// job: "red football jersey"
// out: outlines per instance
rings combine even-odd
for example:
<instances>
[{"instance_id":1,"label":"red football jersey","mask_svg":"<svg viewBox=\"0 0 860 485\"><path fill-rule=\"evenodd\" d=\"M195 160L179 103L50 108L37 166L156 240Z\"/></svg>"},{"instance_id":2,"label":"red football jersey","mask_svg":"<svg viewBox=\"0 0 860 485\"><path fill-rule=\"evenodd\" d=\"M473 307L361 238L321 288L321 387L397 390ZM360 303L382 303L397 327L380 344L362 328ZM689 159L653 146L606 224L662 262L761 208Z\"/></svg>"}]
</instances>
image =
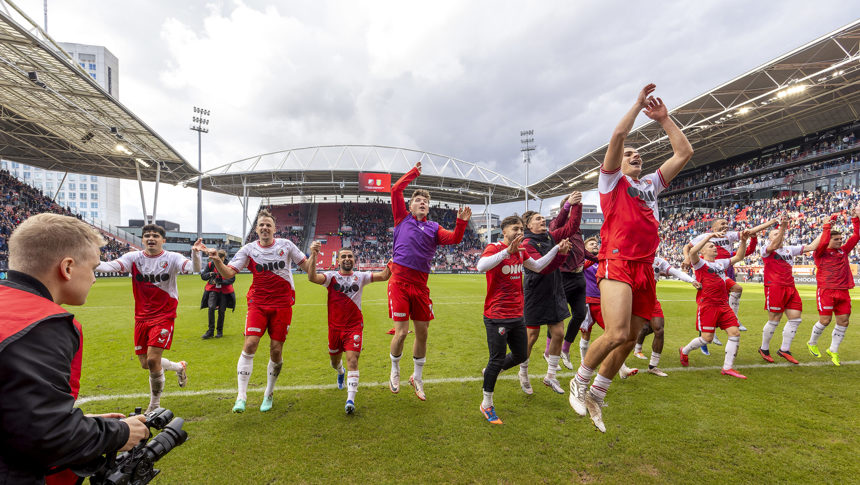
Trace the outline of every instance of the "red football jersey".
<instances>
[{"instance_id":1,"label":"red football jersey","mask_svg":"<svg viewBox=\"0 0 860 485\"><path fill-rule=\"evenodd\" d=\"M792 270L793 262L794 258L802 253L803 245L789 246L785 246L772 252L767 251L768 244L766 241L760 249L763 262L763 277L765 286L795 286Z\"/></svg>"},{"instance_id":2,"label":"red football jersey","mask_svg":"<svg viewBox=\"0 0 860 485\"><path fill-rule=\"evenodd\" d=\"M499 264L486 272L487 288L484 310L484 316L491 319L510 319L523 317L523 286L522 279L524 255L522 251L518 251L506 258ZM501 241L487 246L480 257L493 256L501 251L507 251L508 246Z\"/></svg>"},{"instance_id":3,"label":"red football jersey","mask_svg":"<svg viewBox=\"0 0 860 485\"><path fill-rule=\"evenodd\" d=\"M305 256L291 241L278 238L269 246L262 246L258 240L247 244L240 249L228 265L237 272L248 266L253 276L251 285L247 294L248 304L263 307L279 308L293 306L295 299L295 295L292 274L292 263L298 265L305 261Z\"/></svg>"},{"instance_id":4,"label":"red football jersey","mask_svg":"<svg viewBox=\"0 0 860 485\"><path fill-rule=\"evenodd\" d=\"M728 295L728 290L725 283L726 277L726 269L731 266L730 259L718 259L712 262L700 258L697 264L693 265L696 279L702 286L697 292L696 300L698 305L720 306L727 305Z\"/></svg>"},{"instance_id":5,"label":"red football jersey","mask_svg":"<svg viewBox=\"0 0 860 485\"><path fill-rule=\"evenodd\" d=\"M816 278L819 289L850 289L855 287L853 276L851 272L848 256L860 240L860 219L852 217L853 234L840 248L832 249L827 247L830 240L831 224L825 224L823 230L821 241L818 247L813 254L816 267Z\"/></svg>"},{"instance_id":6,"label":"red football jersey","mask_svg":"<svg viewBox=\"0 0 860 485\"><path fill-rule=\"evenodd\" d=\"M361 300L364 286L371 282L372 275L368 272L354 272L348 275L342 274L338 271L324 272L325 280L323 284L328 290L328 319L330 328L346 329L363 324L363 315L361 309Z\"/></svg>"},{"instance_id":7,"label":"red football jersey","mask_svg":"<svg viewBox=\"0 0 860 485\"><path fill-rule=\"evenodd\" d=\"M620 168L612 172L605 171L601 168L598 183L600 202L604 218L600 233L602 243L598 257L600 260L613 259L639 261L652 264L659 242L658 230L659 220L657 197L667 186L659 170L638 180L623 175Z\"/></svg>"}]
</instances>

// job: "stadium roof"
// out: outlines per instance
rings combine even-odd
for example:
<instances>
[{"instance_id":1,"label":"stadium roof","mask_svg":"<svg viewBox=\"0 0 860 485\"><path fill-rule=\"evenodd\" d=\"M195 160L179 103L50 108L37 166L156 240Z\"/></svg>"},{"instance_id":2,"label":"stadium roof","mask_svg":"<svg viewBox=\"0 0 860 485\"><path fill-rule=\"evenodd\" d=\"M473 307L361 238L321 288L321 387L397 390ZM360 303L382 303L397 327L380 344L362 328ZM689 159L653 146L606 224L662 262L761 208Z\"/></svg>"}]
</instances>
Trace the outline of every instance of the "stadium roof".
<instances>
[{"instance_id":1,"label":"stadium roof","mask_svg":"<svg viewBox=\"0 0 860 485\"><path fill-rule=\"evenodd\" d=\"M137 178L137 168L143 180L156 180L159 166L161 181L177 183L197 174L197 170L185 160L168 144L128 109L107 93L40 28L10 1L0 0L0 157L46 169L122 178Z\"/></svg>"},{"instance_id":2,"label":"stadium roof","mask_svg":"<svg viewBox=\"0 0 860 485\"><path fill-rule=\"evenodd\" d=\"M701 166L859 119L860 107L860 19L819 38L721 85L672 110L670 115L692 143L695 153L687 169ZM596 189L596 171L603 159L607 145L584 155L529 187L530 192L541 198L564 195L574 188L578 190ZM671 156L672 149L658 123L651 121L631 131L627 142L638 149L644 161L643 170L650 173ZM611 127L607 127L607 138L611 132Z\"/></svg>"},{"instance_id":3,"label":"stadium roof","mask_svg":"<svg viewBox=\"0 0 860 485\"><path fill-rule=\"evenodd\" d=\"M486 168L448 156L403 148L369 145L337 145L300 148L259 155L230 163L203 173L203 187L208 190L239 196L271 198L284 196L337 195L373 195L372 191L359 193L359 172L392 173L392 184L398 177L412 168L419 160L422 164L422 175L409 187L430 189L433 200L457 203L484 204L489 195L493 204L525 198L525 187L510 178ZM186 185L196 184L197 178L186 180Z\"/></svg>"}]
</instances>

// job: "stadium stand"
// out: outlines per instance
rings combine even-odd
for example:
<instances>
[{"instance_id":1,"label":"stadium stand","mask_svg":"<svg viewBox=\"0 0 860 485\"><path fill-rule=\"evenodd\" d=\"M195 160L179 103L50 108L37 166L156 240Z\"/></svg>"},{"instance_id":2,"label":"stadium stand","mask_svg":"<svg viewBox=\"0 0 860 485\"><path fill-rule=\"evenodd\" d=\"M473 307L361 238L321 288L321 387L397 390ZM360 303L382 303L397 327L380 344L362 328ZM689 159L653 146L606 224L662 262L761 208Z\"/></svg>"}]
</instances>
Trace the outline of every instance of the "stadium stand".
<instances>
[{"instance_id":1,"label":"stadium stand","mask_svg":"<svg viewBox=\"0 0 860 485\"><path fill-rule=\"evenodd\" d=\"M76 217L69 208L61 207L39 191L32 187L20 181L5 170L0 170L0 202L2 206L0 213L0 270L6 270L8 266L8 238L17 226L24 220L34 214L49 212ZM132 246L125 241L117 239L114 235L100 229L108 243L102 248L102 260L111 260L132 249Z\"/></svg>"}]
</instances>

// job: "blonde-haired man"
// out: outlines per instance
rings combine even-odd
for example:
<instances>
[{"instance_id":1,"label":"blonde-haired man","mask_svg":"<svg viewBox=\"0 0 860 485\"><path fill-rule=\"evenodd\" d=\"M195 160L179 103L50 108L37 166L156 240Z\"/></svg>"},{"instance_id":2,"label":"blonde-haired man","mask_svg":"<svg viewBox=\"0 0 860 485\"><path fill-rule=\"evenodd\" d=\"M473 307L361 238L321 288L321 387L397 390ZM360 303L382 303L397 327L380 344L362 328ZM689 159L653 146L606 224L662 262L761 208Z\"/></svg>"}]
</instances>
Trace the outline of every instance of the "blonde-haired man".
<instances>
[{"instance_id":1,"label":"blonde-haired man","mask_svg":"<svg viewBox=\"0 0 860 485\"><path fill-rule=\"evenodd\" d=\"M47 473L60 472L63 480L76 478L67 468L89 462L104 454L127 450L149 435L141 416L118 420L122 415L113 413L89 418L74 406L79 389L82 355L82 332L80 324L61 305L83 305L95 280L94 270L99 261L99 249L105 242L90 226L72 217L46 213L33 216L22 223L10 236L9 280L0 282L0 305L6 310L0 318L0 409L0 483L42 483Z\"/></svg>"}]
</instances>

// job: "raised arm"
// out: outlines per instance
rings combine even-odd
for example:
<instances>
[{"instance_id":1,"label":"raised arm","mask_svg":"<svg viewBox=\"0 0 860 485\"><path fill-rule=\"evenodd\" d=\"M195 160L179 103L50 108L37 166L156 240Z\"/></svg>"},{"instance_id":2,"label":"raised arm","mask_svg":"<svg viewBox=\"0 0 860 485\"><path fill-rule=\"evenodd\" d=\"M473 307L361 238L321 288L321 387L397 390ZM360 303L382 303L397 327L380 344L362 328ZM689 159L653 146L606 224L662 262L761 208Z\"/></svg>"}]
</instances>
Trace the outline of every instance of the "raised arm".
<instances>
[{"instance_id":1,"label":"raised arm","mask_svg":"<svg viewBox=\"0 0 860 485\"><path fill-rule=\"evenodd\" d=\"M690 249L689 254L689 258L692 265L698 264L700 258L698 254L701 250L710 240L710 239L716 235L715 233L708 233L694 246Z\"/></svg>"},{"instance_id":2,"label":"raised arm","mask_svg":"<svg viewBox=\"0 0 860 485\"><path fill-rule=\"evenodd\" d=\"M770 241L766 249L766 253L770 253L781 247L784 240L785 233L787 229L789 222L789 218L787 213L783 213L780 218L779 223L778 234L774 239Z\"/></svg>"},{"instance_id":3,"label":"raised arm","mask_svg":"<svg viewBox=\"0 0 860 485\"><path fill-rule=\"evenodd\" d=\"M842 251L849 252L854 249L854 248L860 240L860 207L854 209L852 218L851 219L853 230L852 235L845 243L842 247Z\"/></svg>"},{"instance_id":4,"label":"raised arm","mask_svg":"<svg viewBox=\"0 0 860 485\"><path fill-rule=\"evenodd\" d=\"M772 219L764 223L749 229L749 233L754 236L761 231L769 228L778 223L778 219Z\"/></svg>"},{"instance_id":5,"label":"raised arm","mask_svg":"<svg viewBox=\"0 0 860 485\"><path fill-rule=\"evenodd\" d=\"M208 255L210 260L214 265L219 274L225 279L234 277L238 272L223 262L218 254L216 249L212 248L208 248Z\"/></svg>"},{"instance_id":6,"label":"raised arm","mask_svg":"<svg viewBox=\"0 0 860 485\"><path fill-rule=\"evenodd\" d=\"M393 261L390 258L384 270L380 272L375 272L371 273L371 282L375 282L386 281L391 277L391 265Z\"/></svg>"},{"instance_id":7,"label":"raised arm","mask_svg":"<svg viewBox=\"0 0 860 485\"><path fill-rule=\"evenodd\" d=\"M567 256L572 245L569 240L564 239L550 250L545 256L541 256L539 252L530 244L524 244L527 255L524 259L523 265L528 269L543 274L547 274L552 272L562 265Z\"/></svg>"},{"instance_id":8,"label":"raised arm","mask_svg":"<svg viewBox=\"0 0 860 485\"><path fill-rule=\"evenodd\" d=\"M648 105L649 101L654 99L650 95L656 89L656 85L652 83L645 86L640 92L635 103L622 118L613 132L609 142L602 166L602 170L609 172L613 172L619 169L622 163L624 143L640 111Z\"/></svg>"},{"instance_id":9,"label":"raised arm","mask_svg":"<svg viewBox=\"0 0 860 485\"><path fill-rule=\"evenodd\" d=\"M404 201L403 193L408 184L420 175L421 171L421 162L417 162L412 169L395 182L391 189L391 202L394 219L394 225L397 226L408 214Z\"/></svg>"},{"instance_id":10,"label":"raised arm","mask_svg":"<svg viewBox=\"0 0 860 485\"><path fill-rule=\"evenodd\" d=\"M521 234L514 238L510 245L503 251L500 251L482 256L478 261L476 265L477 271L484 273L499 265L503 261L512 255L519 251L525 251L520 246L523 241L524 236ZM496 249L497 247L489 245L485 252Z\"/></svg>"},{"instance_id":11,"label":"raised arm","mask_svg":"<svg viewBox=\"0 0 860 485\"><path fill-rule=\"evenodd\" d=\"M581 202L582 194L579 192L574 192L568 199L570 206L565 224L555 229L550 228L549 232L555 240L560 240L568 238L579 232L582 214L582 206Z\"/></svg>"},{"instance_id":12,"label":"raised arm","mask_svg":"<svg viewBox=\"0 0 860 485\"><path fill-rule=\"evenodd\" d=\"M740 238L739 245L735 253L730 260L730 264L734 265L744 260L746 256L746 252L749 235L748 231L742 231L740 234Z\"/></svg>"},{"instance_id":13,"label":"raised arm","mask_svg":"<svg viewBox=\"0 0 860 485\"><path fill-rule=\"evenodd\" d=\"M822 237L820 234L818 237L809 244L802 246L801 250L802 254L810 251L814 251L821 246L821 241Z\"/></svg>"},{"instance_id":14,"label":"raised arm","mask_svg":"<svg viewBox=\"0 0 860 485\"><path fill-rule=\"evenodd\" d=\"M817 258L821 257L825 252L830 243L831 235L832 223L838 219L838 214L833 214L822 226L822 232L819 237L820 243L813 253L814 257Z\"/></svg>"},{"instance_id":15,"label":"raised arm","mask_svg":"<svg viewBox=\"0 0 860 485\"><path fill-rule=\"evenodd\" d=\"M648 104L645 108L645 115L658 122L666 133L673 150L673 156L663 163L659 170L662 177L667 186L686 165L689 161L693 154L693 150L692 146L684 134L675 124L669 115L666 106L659 97L650 99Z\"/></svg>"},{"instance_id":16,"label":"raised arm","mask_svg":"<svg viewBox=\"0 0 860 485\"><path fill-rule=\"evenodd\" d=\"M105 273L110 272L127 273L131 271L132 264L129 258L131 253L127 253L114 260L106 262L100 262L94 271Z\"/></svg>"},{"instance_id":17,"label":"raised arm","mask_svg":"<svg viewBox=\"0 0 860 485\"><path fill-rule=\"evenodd\" d=\"M320 241L314 241L311 245L310 250L310 254L306 261L307 263L307 270L308 280L312 282L320 285L324 284L326 279L324 275L318 274L316 271L316 261L321 245Z\"/></svg>"},{"instance_id":18,"label":"raised arm","mask_svg":"<svg viewBox=\"0 0 860 485\"><path fill-rule=\"evenodd\" d=\"M462 207L458 212L455 229L452 231L444 229L441 226L438 228L436 240L438 245L446 245L457 244L461 242L464 236L469 219L471 218L472 212L470 207Z\"/></svg>"}]
</instances>

